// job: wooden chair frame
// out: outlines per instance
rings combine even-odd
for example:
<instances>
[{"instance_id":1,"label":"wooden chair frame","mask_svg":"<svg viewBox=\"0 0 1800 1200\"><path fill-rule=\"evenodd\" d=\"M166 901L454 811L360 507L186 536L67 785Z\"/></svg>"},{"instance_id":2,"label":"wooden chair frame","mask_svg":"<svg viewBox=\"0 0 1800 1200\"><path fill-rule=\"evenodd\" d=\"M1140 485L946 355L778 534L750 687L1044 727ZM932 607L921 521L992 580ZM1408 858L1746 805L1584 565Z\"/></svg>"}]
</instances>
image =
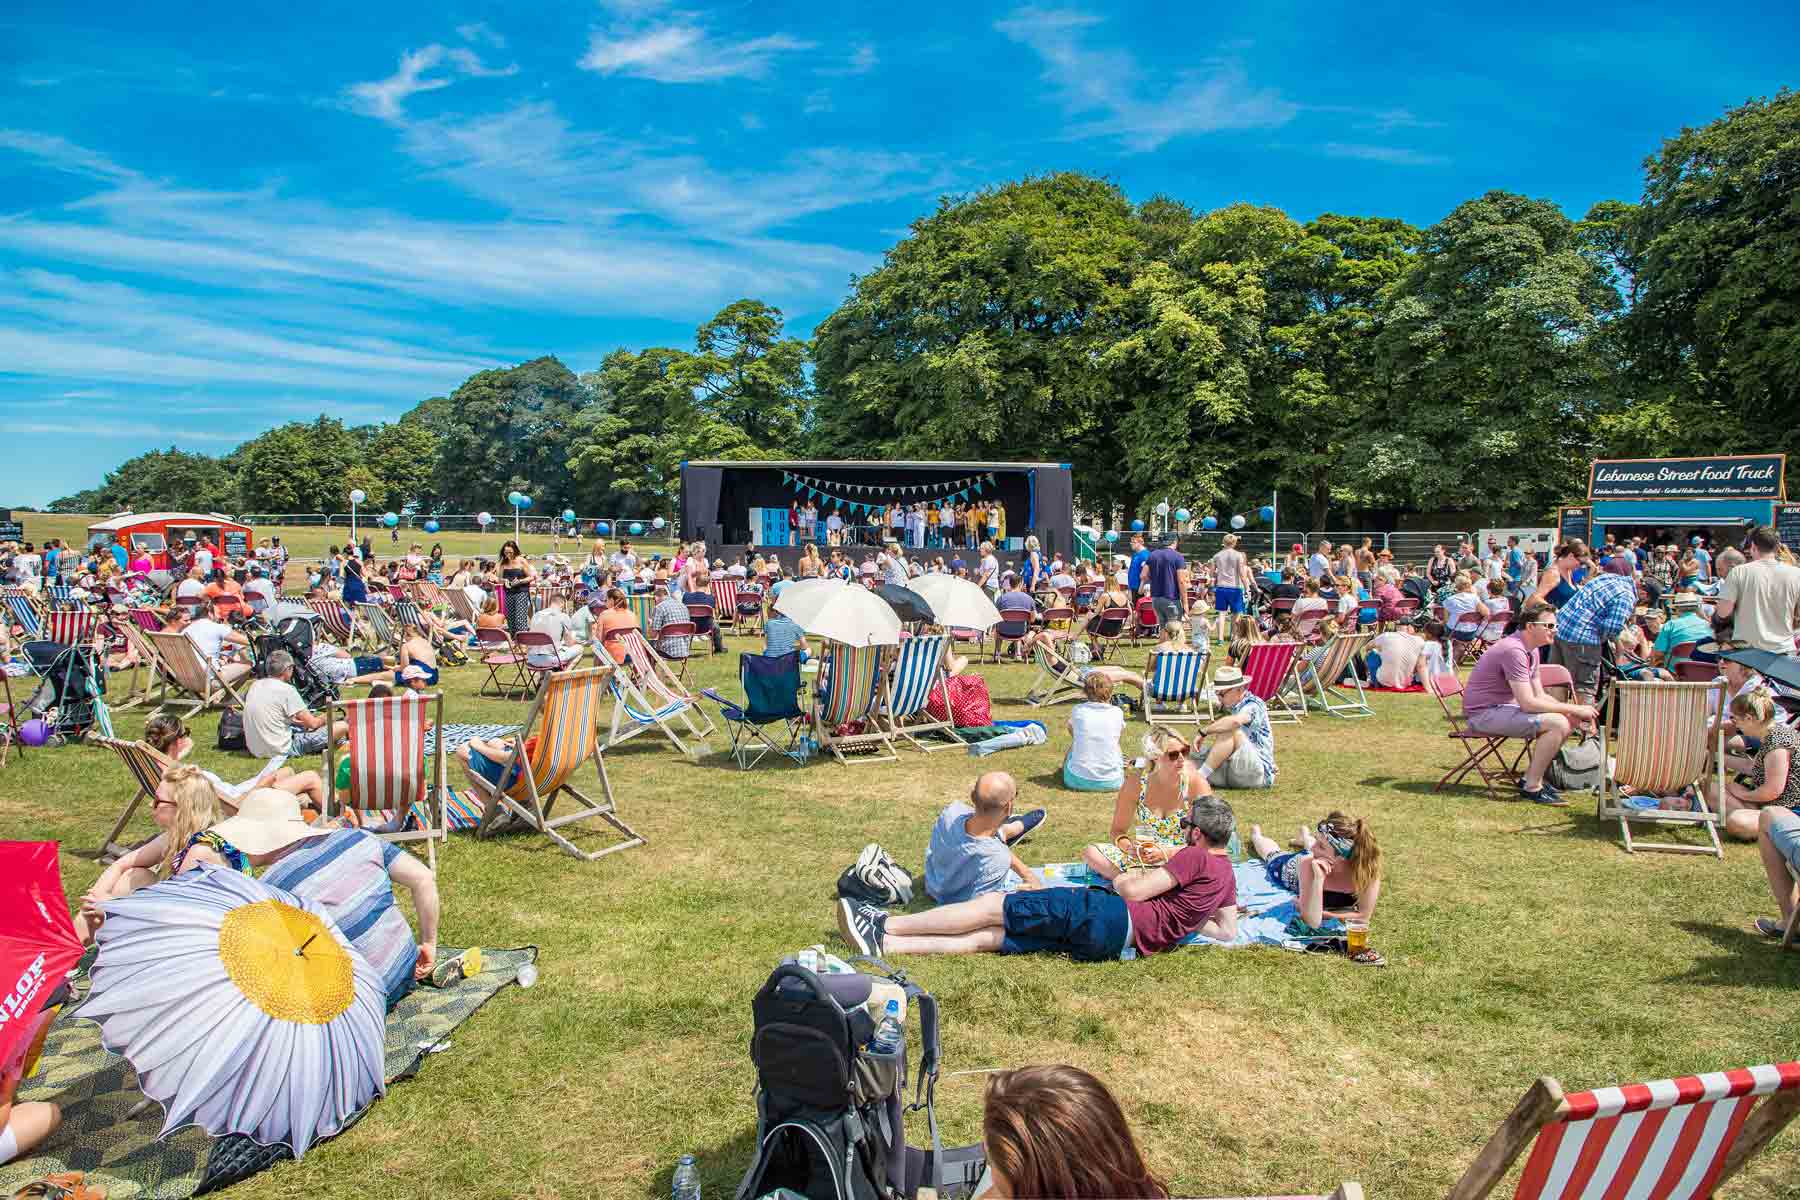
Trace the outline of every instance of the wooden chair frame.
<instances>
[{"instance_id":1,"label":"wooden chair frame","mask_svg":"<svg viewBox=\"0 0 1800 1200\"><path fill-rule=\"evenodd\" d=\"M382 709L397 711L403 706L418 706L420 721L424 721L424 708L431 707L431 729L443 728L443 696L441 692L422 695L406 692L384 697L352 700L332 699L326 707L328 738L325 751L327 793L325 815L330 816L352 809L361 812L388 810L365 803L368 797L354 798L337 790L336 756L340 747L352 760L352 782L377 770L367 754L357 755L355 734L360 712ZM423 804L425 816L420 828L377 834L383 841L399 844L426 842L428 866L437 871L436 843L447 842L448 832L445 815L447 788L445 739L436 737L430 765L417 764L420 774L415 787L422 795L406 798L396 807L402 820ZM336 723L341 718L349 727L342 741L336 736ZM422 750L425 728L421 724L418 738Z\"/></svg>"},{"instance_id":2,"label":"wooden chair frame","mask_svg":"<svg viewBox=\"0 0 1800 1200\"><path fill-rule=\"evenodd\" d=\"M1719 832L1724 823L1724 813L1709 806L1698 784L1704 776L1712 776L1715 797L1724 795L1724 736L1722 723L1711 723L1707 701L1712 700L1711 712L1727 712L1727 684L1721 677L1710 682L1617 681L1611 687L1600 729L1604 773L1596 804L1597 820L1616 820L1627 853L1640 849L1676 853L1709 853L1722 860L1723 852ZM1647 791L1662 796L1674 787L1694 786L1700 808L1690 811L1633 808L1625 806L1614 767L1623 754L1608 755L1609 740L1616 725L1619 748L1635 737L1691 755L1691 770L1680 761L1671 761L1658 773L1652 763L1647 769L1657 775L1645 784ZM1710 847L1668 841L1655 842L1633 839L1630 827L1633 823L1668 825L1701 825L1709 835ZM1666 713L1654 702L1646 713L1636 711L1640 697L1681 703L1687 713ZM1710 748L1700 739L1710 722L1713 728ZM1697 742L1699 749L1683 745L1685 739Z\"/></svg>"}]
</instances>

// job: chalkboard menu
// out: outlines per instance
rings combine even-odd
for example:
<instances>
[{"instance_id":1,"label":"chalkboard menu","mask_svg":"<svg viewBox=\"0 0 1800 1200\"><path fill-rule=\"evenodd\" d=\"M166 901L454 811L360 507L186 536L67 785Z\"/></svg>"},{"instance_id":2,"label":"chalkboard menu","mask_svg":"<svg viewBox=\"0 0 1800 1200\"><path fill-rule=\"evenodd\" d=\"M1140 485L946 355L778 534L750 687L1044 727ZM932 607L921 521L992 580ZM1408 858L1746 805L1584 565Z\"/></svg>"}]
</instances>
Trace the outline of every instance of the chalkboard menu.
<instances>
[{"instance_id":1,"label":"chalkboard menu","mask_svg":"<svg viewBox=\"0 0 1800 1200\"><path fill-rule=\"evenodd\" d=\"M1575 540L1579 540L1585 544L1591 544L1591 508L1583 506L1569 506L1561 508L1559 518L1559 543Z\"/></svg>"},{"instance_id":2,"label":"chalkboard menu","mask_svg":"<svg viewBox=\"0 0 1800 1200\"><path fill-rule=\"evenodd\" d=\"M1785 545L1796 554L1800 554L1800 504L1776 505L1775 525L1778 536Z\"/></svg>"},{"instance_id":3,"label":"chalkboard menu","mask_svg":"<svg viewBox=\"0 0 1800 1200\"><path fill-rule=\"evenodd\" d=\"M23 542L23 528L20 522L9 520L0 520L0 542L16 541Z\"/></svg>"},{"instance_id":4,"label":"chalkboard menu","mask_svg":"<svg viewBox=\"0 0 1800 1200\"><path fill-rule=\"evenodd\" d=\"M249 553L248 536L243 530L225 529L222 533L224 552L228 558L236 559L248 557Z\"/></svg>"}]
</instances>

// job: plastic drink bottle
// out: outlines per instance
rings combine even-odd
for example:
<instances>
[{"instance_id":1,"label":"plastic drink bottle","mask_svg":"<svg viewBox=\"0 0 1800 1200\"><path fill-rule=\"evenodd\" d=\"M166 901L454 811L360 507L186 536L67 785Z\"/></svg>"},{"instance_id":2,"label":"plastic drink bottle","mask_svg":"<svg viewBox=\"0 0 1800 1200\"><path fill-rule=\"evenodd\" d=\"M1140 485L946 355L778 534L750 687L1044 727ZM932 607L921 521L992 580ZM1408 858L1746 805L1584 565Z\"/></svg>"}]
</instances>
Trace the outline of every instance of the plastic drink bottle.
<instances>
[{"instance_id":1,"label":"plastic drink bottle","mask_svg":"<svg viewBox=\"0 0 1800 1200\"><path fill-rule=\"evenodd\" d=\"M877 1026L868 1044L872 1051L885 1055L898 1054L902 1048L904 1034L899 1015L900 1010L899 1001L890 999L887 1004L883 1018Z\"/></svg>"},{"instance_id":2,"label":"plastic drink bottle","mask_svg":"<svg viewBox=\"0 0 1800 1200\"><path fill-rule=\"evenodd\" d=\"M700 1180L694 1157L690 1155L682 1155L672 1176L671 1192L672 1200L700 1200L701 1196Z\"/></svg>"}]
</instances>

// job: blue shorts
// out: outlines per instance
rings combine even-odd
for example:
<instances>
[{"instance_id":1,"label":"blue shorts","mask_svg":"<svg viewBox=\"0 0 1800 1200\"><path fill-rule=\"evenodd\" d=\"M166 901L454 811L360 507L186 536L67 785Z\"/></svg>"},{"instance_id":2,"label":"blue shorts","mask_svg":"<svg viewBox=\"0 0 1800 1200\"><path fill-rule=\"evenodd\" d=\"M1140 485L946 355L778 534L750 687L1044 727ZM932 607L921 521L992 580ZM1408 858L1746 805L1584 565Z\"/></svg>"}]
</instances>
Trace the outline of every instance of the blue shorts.
<instances>
[{"instance_id":1,"label":"blue shorts","mask_svg":"<svg viewBox=\"0 0 1800 1200\"><path fill-rule=\"evenodd\" d=\"M1049 887L1006 894L1003 903L1004 938L1000 950L1002 954L1067 953L1077 961L1117 960L1130 940L1131 924L1126 902L1112 891L1100 888Z\"/></svg>"},{"instance_id":2,"label":"blue shorts","mask_svg":"<svg viewBox=\"0 0 1800 1200\"><path fill-rule=\"evenodd\" d=\"M1772 817L1772 827L1769 832L1771 844L1780 852L1789 863L1800 869L1800 814L1789 808L1777 808Z\"/></svg>"},{"instance_id":3,"label":"blue shorts","mask_svg":"<svg viewBox=\"0 0 1800 1200\"><path fill-rule=\"evenodd\" d=\"M1245 613L1244 591L1240 588L1216 588L1214 594L1216 611L1237 614Z\"/></svg>"},{"instance_id":4,"label":"blue shorts","mask_svg":"<svg viewBox=\"0 0 1800 1200\"><path fill-rule=\"evenodd\" d=\"M1109 780L1090 779L1076 773L1065 764L1063 770L1063 785L1071 790L1087 792L1116 792L1123 784L1124 778L1122 773L1116 778Z\"/></svg>"},{"instance_id":5,"label":"blue shorts","mask_svg":"<svg viewBox=\"0 0 1800 1200\"><path fill-rule=\"evenodd\" d=\"M478 775L497 787L502 786L500 782L503 764L493 760L478 751L471 749L469 756L469 766ZM520 766L515 761L506 786L509 787L517 782L520 775Z\"/></svg>"},{"instance_id":6,"label":"blue shorts","mask_svg":"<svg viewBox=\"0 0 1800 1200\"><path fill-rule=\"evenodd\" d=\"M370 674L382 670L385 664L379 655L361 655L354 658L355 671L357 675Z\"/></svg>"}]
</instances>

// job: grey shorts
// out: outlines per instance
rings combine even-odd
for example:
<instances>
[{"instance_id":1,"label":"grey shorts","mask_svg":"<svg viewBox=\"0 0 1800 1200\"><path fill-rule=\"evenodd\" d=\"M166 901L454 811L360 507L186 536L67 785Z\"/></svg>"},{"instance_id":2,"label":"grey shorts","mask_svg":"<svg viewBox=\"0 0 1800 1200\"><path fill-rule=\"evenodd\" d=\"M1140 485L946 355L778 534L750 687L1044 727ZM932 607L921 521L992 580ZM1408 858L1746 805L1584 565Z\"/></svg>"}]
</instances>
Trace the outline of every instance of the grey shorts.
<instances>
[{"instance_id":1,"label":"grey shorts","mask_svg":"<svg viewBox=\"0 0 1800 1200\"><path fill-rule=\"evenodd\" d=\"M1470 728L1480 733L1502 737L1533 738L1538 734L1543 714L1527 713L1515 704L1505 704L1484 709L1467 717Z\"/></svg>"},{"instance_id":2,"label":"grey shorts","mask_svg":"<svg viewBox=\"0 0 1800 1200\"><path fill-rule=\"evenodd\" d=\"M1553 642L1550 661L1563 666L1568 670L1572 678L1575 692L1581 702L1592 703L1596 697L1601 661L1601 648L1600 644L1574 643L1558 638Z\"/></svg>"},{"instance_id":3,"label":"grey shorts","mask_svg":"<svg viewBox=\"0 0 1800 1200\"><path fill-rule=\"evenodd\" d=\"M292 757L299 757L316 755L324 752L329 738L329 728L323 725L319 729L310 731L294 730L288 753Z\"/></svg>"},{"instance_id":4,"label":"grey shorts","mask_svg":"<svg viewBox=\"0 0 1800 1200\"><path fill-rule=\"evenodd\" d=\"M1246 737L1214 774L1211 781L1215 786L1234 790L1263 789L1272 787L1272 780L1259 753Z\"/></svg>"}]
</instances>

